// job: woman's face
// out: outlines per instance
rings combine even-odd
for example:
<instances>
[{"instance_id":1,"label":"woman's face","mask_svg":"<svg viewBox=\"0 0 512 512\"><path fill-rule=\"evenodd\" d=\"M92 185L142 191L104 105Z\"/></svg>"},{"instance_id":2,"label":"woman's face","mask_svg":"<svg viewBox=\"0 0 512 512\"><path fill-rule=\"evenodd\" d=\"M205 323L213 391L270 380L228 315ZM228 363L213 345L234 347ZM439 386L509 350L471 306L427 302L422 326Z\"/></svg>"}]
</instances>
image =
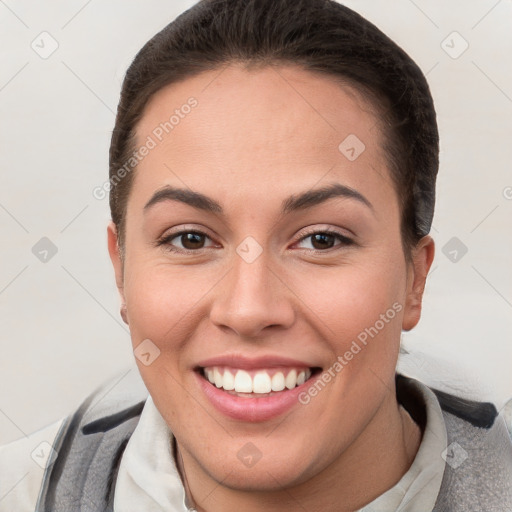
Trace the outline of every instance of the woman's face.
<instances>
[{"instance_id":1,"label":"woman's face","mask_svg":"<svg viewBox=\"0 0 512 512\"><path fill-rule=\"evenodd\" d=\"M233 488L270 489L305 482L350 453L362 455L382 433L395 402L394 377L401 330L413 328L419 317L422 285L413 264L407 265L401 245L399 205L387 166L376 117L360 96L326 78L291 66L250 70L233 65L164 88L151 99L137 128L137 147L149 147L138 165L127 205L124 270L117 252L114 226L109 227L109 247L124 301L139 370L156 405L176 437L185 460L209 478Z\"/></svg>"}]
</instances>

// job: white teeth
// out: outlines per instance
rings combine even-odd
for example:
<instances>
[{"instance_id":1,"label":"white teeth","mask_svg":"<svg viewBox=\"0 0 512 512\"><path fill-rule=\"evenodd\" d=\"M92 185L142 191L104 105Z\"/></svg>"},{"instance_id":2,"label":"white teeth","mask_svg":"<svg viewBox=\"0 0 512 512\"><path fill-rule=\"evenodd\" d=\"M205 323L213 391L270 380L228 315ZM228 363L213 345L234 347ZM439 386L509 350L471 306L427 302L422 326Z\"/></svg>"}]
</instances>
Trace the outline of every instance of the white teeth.
<instances>
[{"instance_id":1,"label":"white teeth","mask_svg":"<svg viewBox=\"0 0 512 512\"><path fill-rule=\"evenodd\" d=\"M237 370L231 371L221 367L204 368L204 374L208 381L213 384L218 388L222 388L227 391L234 391L238 393L246 393L265 394L282 391L286 388L290 390L301 385L311 377L311 369L297 371L296 369L291 369L286 376L283 371L278 371L271 377L268 371L264 370L257 371L253 376L248 372L244 370Z\"/></svg>"},{"instance_id":2,"label":"white teeth","mask_svg":"<svg viewBox=\"0 0 512 512\"><path fill-rule=\"evenodd\" d=\"M253 383L253 392L262 394L272 392L271 380L270 376L265 372L259 372L254 376Z\"/></svg>"},{"instance_id":3,"label":"white teeth","mask_svg":"<svg viewBox=\"0 0 512 512\"><path fill-rule=\"evenodd\" d=\"M234 384L234 388L236 392L250 393L253 391L252 386L252 380L250 374L243 370L238 370L235 377Z\"/></svg>"},{"instance_id":4,"label":"white teeth","mask_svg":"<svg viewBox=\"0 0 512 512\"><path fill-rule=\"evenodd\" d=\"M235 389L235 379L233 375L229 370L225 370L224 373L223 381L223 385L222 387L226 390L230 391Z\"/></svg>"},{"instance_id":5,"label":"white teeth","mask_svg":"<svg viewBox=\"0 0 512 512\"><path fill-rule=\"evenodd\" d=\"M271 387L272 391L276 391L275 392L284 390L285 386L285 381L284 374L281 372L277 372L272 378L271 383Z\"/></svg>"},{"instance_id":6,"label":"white teeth","mask_svg":"<svg viewBox=\"0 0 512 512\"><path fill-rule=\"evenodd\" d=\"M214 368L214 382L217 388L223 387L223 376L217 368Z\"/></svg>"},{"instance_id":7,"label":"white teeth","mask_svg":"<svg viewBox=\"0 0 512 512\"><path fill-rule=\"evenodd\" d=\"M292 389L296 387L297 381L297 373L295 369L292 369L288 374L285 380L285 384L288 389Z\"/></svg>"}]
</instances>

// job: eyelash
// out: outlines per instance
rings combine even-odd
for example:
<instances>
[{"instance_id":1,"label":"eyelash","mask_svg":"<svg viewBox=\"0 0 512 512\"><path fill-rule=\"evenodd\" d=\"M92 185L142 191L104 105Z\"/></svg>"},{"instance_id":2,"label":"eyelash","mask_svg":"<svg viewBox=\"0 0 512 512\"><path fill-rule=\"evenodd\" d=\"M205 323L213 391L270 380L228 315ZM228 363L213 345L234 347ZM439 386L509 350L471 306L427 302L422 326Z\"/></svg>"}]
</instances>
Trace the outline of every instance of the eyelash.
<instances>
[{"instance_id":1,"label":"eyelash","mask_svg":"<svg viewBox=\"0 0 512 512\"><path fill-rule=\"evenodd\" d=\"M156 244L158 246L166 246L165 249L174 253L187 254L200 252L208 248L190 249L180 249L171 245L171 241L186 234L193 234L210 238L207 234L199 230L184 230L170 234L159 239ZM324 250L318 249L307 249L305 250L323 253L330 252L338 247L347 247L355 244L355 241L338 232L330 229L325 229L321 230L315 229L306 232L296 243L301 242L317 234L323 234L335 237L340 243L334 246Z\"/></svg>"}]
</instances>

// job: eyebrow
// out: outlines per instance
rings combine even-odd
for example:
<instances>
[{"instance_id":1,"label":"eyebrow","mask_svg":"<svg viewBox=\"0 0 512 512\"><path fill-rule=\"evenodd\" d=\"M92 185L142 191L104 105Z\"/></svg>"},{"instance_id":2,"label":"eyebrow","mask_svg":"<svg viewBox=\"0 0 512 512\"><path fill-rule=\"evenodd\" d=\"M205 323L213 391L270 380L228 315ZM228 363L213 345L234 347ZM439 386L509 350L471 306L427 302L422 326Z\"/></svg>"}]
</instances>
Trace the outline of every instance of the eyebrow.
<instances>
[{"instance_id":1,"label":"eyebrow","mask_svg":"<svg viewBox=\"0 0 512 512\"><path fill-rule=\"evenodd\" d=\"M338 183L334 183L322 188L309 190L303 193L290 196L282 202L281 211L283 215L294 211L306 209L320 204L334 197L341 197L356 200L373 211L373 206L368 199L356 190ZM155 192L151 198L144 207L144 211L146 211L156 204L167 201L178 201L198 209L209 212L223 214L223 207L216 201L203 194L187 189L165 186Z\"/></svg>"}]
</instances>

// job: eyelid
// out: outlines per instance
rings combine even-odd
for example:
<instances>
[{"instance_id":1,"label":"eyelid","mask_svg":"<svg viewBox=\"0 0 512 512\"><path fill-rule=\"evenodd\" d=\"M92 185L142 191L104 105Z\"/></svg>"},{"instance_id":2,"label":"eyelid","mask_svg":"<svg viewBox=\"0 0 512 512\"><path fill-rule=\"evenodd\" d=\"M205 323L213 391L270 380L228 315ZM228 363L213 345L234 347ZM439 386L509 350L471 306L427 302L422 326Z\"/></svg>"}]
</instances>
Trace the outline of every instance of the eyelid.
<instances>
[{"instance_id":1,"label":"eyelid","mask_svg":"<svg viewBox=\"0 0 512 512\"><path fill-rule=\"evenodd\" d=\"M159 238L160 239L168 238L172 236L176 236L184 232L188 233L191 232L195 232L203 234L209 237L209 238L213 238L208 229L202 226L191 224L179 224L181 225L174 226L166 229L163 233Z\"/></svg>"},{"instance_id":2,"label":"eyelid","mask_svg":"<svg viewBox=\"0 0 512 512\"><path fill-rule=\"evenodd\" d=\"M348 238L353 235L352 231L350 235L343 233L341 228L333 227L327 224L316 224L305 227L298 233L307 234L322 233L326 232L338 234L344 236ZM349 231L347 228L345 231Z\"/></svg>"}]
</instances>

